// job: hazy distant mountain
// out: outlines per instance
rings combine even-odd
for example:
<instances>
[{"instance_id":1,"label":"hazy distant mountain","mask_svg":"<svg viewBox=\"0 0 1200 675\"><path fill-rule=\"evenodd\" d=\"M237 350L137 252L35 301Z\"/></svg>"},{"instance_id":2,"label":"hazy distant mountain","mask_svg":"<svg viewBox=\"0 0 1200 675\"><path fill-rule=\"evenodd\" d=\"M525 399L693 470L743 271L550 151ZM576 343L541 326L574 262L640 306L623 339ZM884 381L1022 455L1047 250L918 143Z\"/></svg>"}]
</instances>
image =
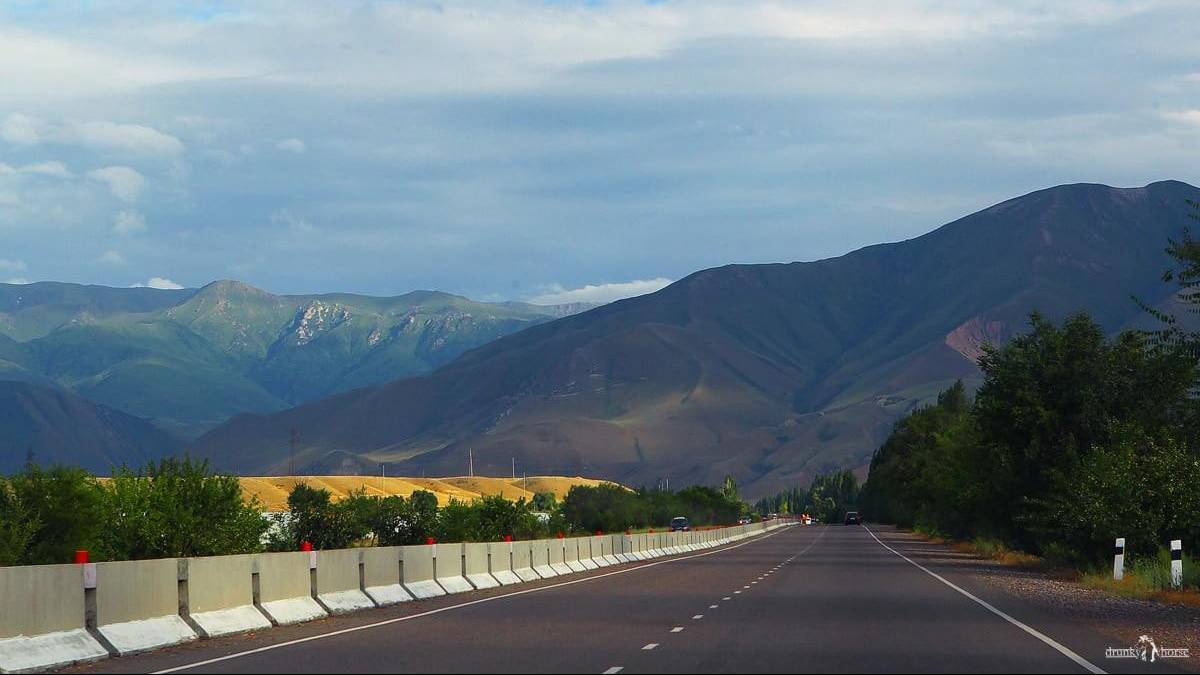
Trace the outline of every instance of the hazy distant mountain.
<instances>
[{"instance_id":1,"label":"hazy distant mountain","mask_svg":"<svg viewBox=\"0 0 1200 675\"><path fill-rule=\"evenodd\" d=\"M1055 318L1084 308L1113 331L1140 319L1131 295L1165 303L1171 289L1159 280L1166 266L1165 241L1188 224L1186 199L1200 199L1200 190L1179 182L1164 182L1130 190L1094 185L1065 185L1012 199L905 242L872 246L835 259L806 263L730 266L698 272L654 294L621 301L513 334L470 351L433 373L339 395L275 414L239 416L199 440L200 449L221 464L255 472L279 471L286 465L288 430L299 430L303 463L315 471L353 465L392 462L396 472L462 473L470 447L477 473L507 473L515 456L520 471L613 478L637 484L667 475L677 484L719 481L726 472L735 475L752 495L808 479L816 472L839 466L863 467L896 418L958 378L977 378L976 357L983 342L1002 342L1025 328L1027 313L1035 309Z\"/></svg>"},{"instance_id":2,"label":"hazy distant mountain","mask_svg":"<svg viewBox=\"0 0 1200 675\"><path fill-rule=\"evenodd\" d=\"M421 291L385 298L345 294L280 297L235 281L219 281L198 290L121 289L49 282L24 285L0 284L0 378L60 386L96 402L151 420L164 428L186 435L198 433L240 412L273 412L332 393L422 373L446 363L466 350L512 332L563 316L568 309L516 303L489 304L439 292Z\"/></svg>"},{"instance_id":3,"label":"hazy distant mountain","mask_svg":"<svg viewBox=\"0 0 1200 675\"><path fill-rule=\"evenodd\" d=\"M135 466L180 451L183 444L147 421L91 402L65 391L43 387L24 382L0 381L0 474L12 473L31 459L43 465L59 463L80 465L90 470L107 473L112 467L124 464Z\"/></svg>"}]
</instances>

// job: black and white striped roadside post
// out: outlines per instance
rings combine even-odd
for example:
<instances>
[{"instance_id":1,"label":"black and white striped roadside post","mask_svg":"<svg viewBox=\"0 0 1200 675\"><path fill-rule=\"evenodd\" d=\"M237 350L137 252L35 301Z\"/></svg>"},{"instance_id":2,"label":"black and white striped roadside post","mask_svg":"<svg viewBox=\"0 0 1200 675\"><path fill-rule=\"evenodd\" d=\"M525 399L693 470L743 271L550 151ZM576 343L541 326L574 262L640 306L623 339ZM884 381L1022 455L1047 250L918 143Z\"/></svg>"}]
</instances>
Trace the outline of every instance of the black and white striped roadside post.
<instances>
[{"instance_id":1,"label":"black and white striped roadside post","mask_svg":"<svg viewBox=\"0 0 1200 675\"><path fill-rule=\"evenodd\" d=\"M1181 540L1172 540L1170 545L1171 561L1171 586L1178 589L1182 586L1183 578L1182 544Z\"/></svg>"},{"instance_id":2,"label":"black and white striped roadside post","mask_svg":"<svg viewBox=\"0 0 1200 675\"><path fill-rule=\"evenodd\" d=\"M1113 579L1119 581L1123 579L1124 558L1125 544L1125 538L1117 538L1115 543L1113 571Z\"/></svg>"}]
</instances>

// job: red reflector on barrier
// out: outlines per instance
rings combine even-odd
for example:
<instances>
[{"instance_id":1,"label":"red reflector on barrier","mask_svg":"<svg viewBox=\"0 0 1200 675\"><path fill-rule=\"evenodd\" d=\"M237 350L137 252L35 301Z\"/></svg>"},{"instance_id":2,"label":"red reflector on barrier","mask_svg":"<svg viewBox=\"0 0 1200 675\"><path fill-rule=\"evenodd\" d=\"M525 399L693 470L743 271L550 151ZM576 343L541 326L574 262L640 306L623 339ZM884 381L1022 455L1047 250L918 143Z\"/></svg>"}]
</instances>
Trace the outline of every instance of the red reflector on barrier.
<instances>
[{"instance_id":1,"label":"red reflector on barrier","mask_svg":"<svg viewBox=\"0 0 1200 675\"><path fill-rule=\"evenodd\" d=\"M307 552L311 552L313 549L313 545L307 541L302 541L301 544L301 551Z\"/></svg>"},{"instance_id":2,"label":"red reflector on barrier","mask_svg":"<svg viewBox=\"0 0 1200 675\"><path fill-rule=\"evenodd\" d=\"M87 550L75 550L74 560L76 564L85 564L89 562L89 554Z\"/></svg>"},{"instance_id":3,"label":"red reflector on barrier","mask_svg":"<svg viewBox=\"0 0 1200 675\"><path fill-rule=\"evenodd\" d=\"M510 544L513 540L513 536L510 534L508 534L504 536L504 541L506 542L510 542Z\"/></svg>"},{"instance_id":4,"label":"red reflector on barrier","mask_svg":"<svg viewBox=\"0 0 1200 675\"><path fill-rule=\"evenodd\" d=\"M432 537L427 537L426 545L434 545L436 542L434 538Z\"/></svg>"}]
</instances>

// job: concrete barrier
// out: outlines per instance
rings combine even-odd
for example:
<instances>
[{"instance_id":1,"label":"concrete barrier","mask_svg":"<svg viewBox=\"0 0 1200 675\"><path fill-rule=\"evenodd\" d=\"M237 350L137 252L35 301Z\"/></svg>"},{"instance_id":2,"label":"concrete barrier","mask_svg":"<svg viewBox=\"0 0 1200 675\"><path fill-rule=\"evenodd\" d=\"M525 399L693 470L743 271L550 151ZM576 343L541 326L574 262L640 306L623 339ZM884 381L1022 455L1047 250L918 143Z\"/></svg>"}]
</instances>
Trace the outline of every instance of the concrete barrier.
<instances>
[{"instance_id":1,"label":"concrete barrier","mask_svg":"<svg viewBox=\"0 0 1200 675\"><path fill-rule=\"evenodd\" d=\"M180 567L176 558L138 561L106 562L96 564L96 626L99 633L119 655L126 655L195 640L198 636L179 614L178 576Z\"/></svg>"},{"instance_id":2,"label":"concrete barrier","mask_svg":"<svg viewBox=\"0 0 1200 675\"><path fill-rule=\"evenodd\" d=\"M488 543L465 543L463 547L463 574L469 583L476 589L496 588L500 585L499 581L490 574L489 547Z\"/></svg>"},{"instance_id":3,"label":"concrete barrier","mask_svg":"<svg viewBox=\"0 0 1200 675\"><path fill-rule=\"evenodd\" d=\"M414 598L423 599L445 595L446 591L437 583L435 576L434 554L436 545L413 545L401 547L402 575L401 583L404 587Z\"/></svg>"},{"instance_id":4,"label":"concrete barrier","mask_svg":"<svg viewBox=\"0 0 1200 675\"><path fill-rule=\"evenodd\" d=\"M531 564L535 572L542 578L549 578L556 577L560 574L550 565L550 554L551 540L534 540L530 542L531 552Z\"/></svg>"},{"instance_id":5,"label":"concrete barrier","mask_svg":"<svg viewBox=\"0 0 1200 675\"><path fill-rule=\"evenodd\" d=\"M580 537L575 539L577 550L578 562L583 566L585 570L593 570L598 569L601 565L595 561L592 548L595 537Z\"/></svg>"},{"instance_id":6,"label":"concrete barrier","mask_svg":"<svg viewBox=\"0 0 1200 675\"><path fill-rule=\"evenodd\" d=\"M459 543L434 545L435 567L435 577L438 584L449 594L459 593L473 590L472 586L464 576L463 544Z\"/></svg>"},{"instance_id":7,"label":"concrete barrier","mask_svg":"<svg viewBox=\"0 0 1200 675\"><path fill-rule=\"evenodd\" d=\"M14 672L62 667L70 664L102 659L109 656L108 651L85 629L84 565L44 565L38 566L0 568L0 596L3 600L0 615L0 671Z\"/></svg>"},{"instance_id":8,"label":"concrete barrier","mask_svg":"<svg viewBox=\"0 0 1200 675\"><path fill-rule=\"evenodd\" d=\"M511 545L511 563L514 574L522 581L526 582L535 581L541 578L532 567L532 543L527 541L513 542Z\"/></svg>"},{"instance_id":9,"label":"concrete barrier","mask_svg":"<svg viewBox=\"0 0 1200 675\"><path fill-rule=\"evenodd\" d=\"M363 591L377 606L386 606L411 601L413 598L400 583L400 547L391 546L389 547L372 547L362 549L363 581Z\"/></svg>"},{"instance_id":10,"label":"concrete barrier","mask_svg":"<svg viewBox=\"0 0 1200 675\"><path fill-rule=\"evenodd\" d=\"M563 543L562 551L563 559L563 564L568 568L569 572L575 573L587 571L587 569L582 563L579 558L579 547L577 538L572 537L561 540Z\"/></svg>"},{"instance_id":11,"label":"concrete barrier","mask_svg":"<svg viewBox=\"0 0 1200 675\"><path fill-rule=\"evenodd\" d=\"M180 602L187 619L207 638L269 628L272 622L255 606L254 587L254 555L232 555L183 559L179 561Z\"/></svg>"},{"instance_id":12,"label":"concrete barrier","mask_svg":"<svg viewBox=\"0 0 1200 675\"><path fill-rule=\"evenodd\" d=\"M491 576L502 585L511 585L521 583L522 579L513 571L513 549L515 545L513 542L495 542L487 544L488 562L488 570Z\"/></svg>"},{"instance_id":13,"label":"concrete barrier","mask_svg":"<svg viewBox=\"0 0 1200 675\"><path fill-rule=\"evenodd\" d=\"M601 535L596 538L596 542L593 543L593 551L599 550L599 558L593 558L599 561L602 560L610 566L622 563L615 557L613 546L614 539L610 534L609 536ZM597 550L597 543L599 547Z\"/></svg>"},{"instance_id":14,"label":"concrete barrier","mask_svg":"<svg viewBox=\"0 0 1200 675\"><path fill-rule=\"evenodd\" d=\"M288 625L324 617L328 614L313 597L313 573L316 551L303 552L263 553L253 557L259 585L259 606L272 622L278 625Z\"/></svg>"},{"instance_id":15,"label":"concrete barrier","mask_svg":"<svg viewBox=\"0 0 1200 675\"><path fill-rule=\"evenodd\" d=\"M614 535L614 539L615 545L614 549L616 557L624 563L629 563L637 561L641 559L635 555L633 550L635 541L632 535Z\"/></svg>"},{"instance_id":16,"label":"concrete barrier","mask_svg":"<svg viewBox=\"0 0 1200 675\"><path fill-rule=\"evenodd\" d=\"M547 540L549 549L548 558L551 568L560 575L567 575L573 573L573 569L566 565L565 560L566 538L561 539L553 539Z\"/></svg>"},{"instance_id":17,"label":"concrete barrier","mask_svg":"<svg viewBox=\"0 0 1200 675\"><path fill-rule=\"evenodd\" d=\"M316 600L329 614L342 614L375 607L375 603L364 591L364 572L361 548L317 551L316 560Z\"/></svg>"}]
</instances>

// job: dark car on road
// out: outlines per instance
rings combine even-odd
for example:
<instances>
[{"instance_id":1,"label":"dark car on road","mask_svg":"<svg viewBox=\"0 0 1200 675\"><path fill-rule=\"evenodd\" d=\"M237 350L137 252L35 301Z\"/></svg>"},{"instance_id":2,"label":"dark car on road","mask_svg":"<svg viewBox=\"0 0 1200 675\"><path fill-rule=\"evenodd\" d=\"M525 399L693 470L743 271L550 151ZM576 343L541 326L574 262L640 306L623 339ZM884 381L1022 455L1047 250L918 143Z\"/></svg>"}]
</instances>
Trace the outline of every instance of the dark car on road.
<instances>
[{"instance_id":1,"label":"dark car on road","mask_svg":"<svg viewBox=\"0 0 1200 675\"><path fill-rule=\"evenodd\" d=\"M851 511L846 513L844 521L844 525L861 525L861 520L857 511Z\"/></svg>"},{"instance_id":2,"label":"dark car on road","mask_svg":"<svg viewBox=\"0 0 1200 675\"><path fill-rule=\"evenodd\" d=\"M690 524L687 518L683 517L674 517L670 524L670 531L675 532L679 531L686 532L690 531Z\"/></svg>"}]
</instances>

